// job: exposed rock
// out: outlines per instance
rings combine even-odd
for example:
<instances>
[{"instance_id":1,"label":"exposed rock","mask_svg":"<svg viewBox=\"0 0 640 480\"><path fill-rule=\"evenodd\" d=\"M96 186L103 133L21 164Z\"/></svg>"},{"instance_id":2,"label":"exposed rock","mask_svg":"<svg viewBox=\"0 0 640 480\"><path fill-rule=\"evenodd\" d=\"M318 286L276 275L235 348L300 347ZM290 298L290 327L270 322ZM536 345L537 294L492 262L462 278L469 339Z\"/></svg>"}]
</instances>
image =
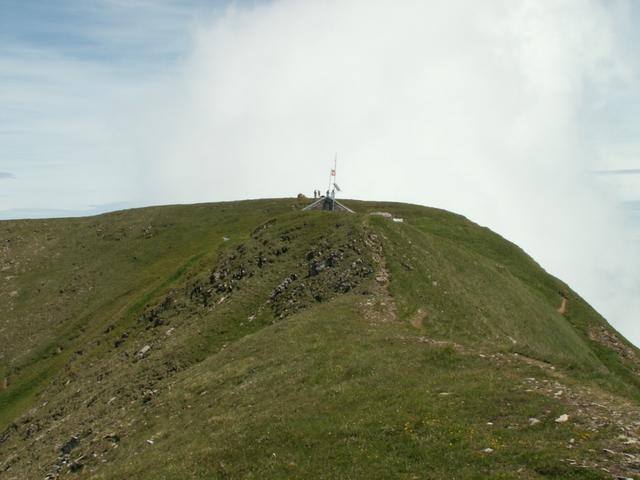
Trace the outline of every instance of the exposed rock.
<instances>
[{"instance_id":1,"label":"exposed rock","mask_svg":"<svg viewBox=\"0 0 640 480\"><path fill-rule=\"evenodd\" d=\"M136 356L140 359L144 358L148 353L150 351L151 347L150 345L145 345L137 352Z\"/></svg>"},{"instance_id":2,"label":"exposed rock","mask_svg":"<svg viewBox=\"0 0 640 480\"><path fill-rule=\"evenodd\" d=\"M72 450L76 448L79 444L79 437L75 436L73 436L61 447L60 451L63 455L67 455L71 453Z\"/></svg>"},{"instance_id":3,"label":"exposed rock","mask_svg":"<svg viewBox=\"0 0 640 480\"><path fill-rule=\"evenodd\" d=\"M311 262L309 266L309 276L311 277L315 276L319 274L324 270L326 266L324 262L325 261L314 261L316 262Z\"/></svg>"},{"instance_id":4,"label":"exposed rock","mask_svg":"<svg viewBox=\"0 0 640 480\"><path fill-rule=\"evenodd\" d=\"M84 459L84 455L74 460L69 463L69 468L71 472L77 472L81 470L84 466L80 461Z\"/></svg>"},{"instance_id":5,"label":"exposed rock","mask_svg":"<svg viewBox=\"0 0 640 480\"><path fill-rule=\"evenodd\" d=\"M639 443L638 439L633 437L630 437L625 435L621 435L617 438L622 441L624 445L634 445Z\"/></svg>"}]
</instances>

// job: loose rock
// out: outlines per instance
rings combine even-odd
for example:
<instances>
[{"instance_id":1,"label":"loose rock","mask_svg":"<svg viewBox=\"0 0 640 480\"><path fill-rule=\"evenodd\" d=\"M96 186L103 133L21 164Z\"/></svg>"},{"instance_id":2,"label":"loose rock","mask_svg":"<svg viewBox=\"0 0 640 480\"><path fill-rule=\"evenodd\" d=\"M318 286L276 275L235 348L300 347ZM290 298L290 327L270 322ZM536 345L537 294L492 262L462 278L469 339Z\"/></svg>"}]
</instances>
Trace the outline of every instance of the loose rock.
<instances>
[{"instance_id":1,"label":"loose rock","mask_svg":"<svg viewBox=\"0 0 640 480\"><path fill-rule=\"evenodd\" d=\"M145 357L147 355L151 348L150 345L146 345L137 353L137 357L141 359Z\"/></svg>"}]
</instances>

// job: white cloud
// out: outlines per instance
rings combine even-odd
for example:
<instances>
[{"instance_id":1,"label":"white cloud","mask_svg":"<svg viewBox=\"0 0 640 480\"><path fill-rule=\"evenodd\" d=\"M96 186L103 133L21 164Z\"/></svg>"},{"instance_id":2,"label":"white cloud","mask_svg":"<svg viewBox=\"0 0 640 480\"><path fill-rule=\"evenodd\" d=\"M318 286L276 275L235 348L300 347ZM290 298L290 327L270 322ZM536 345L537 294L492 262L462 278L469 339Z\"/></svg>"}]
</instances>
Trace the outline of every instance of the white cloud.
<instances>
[{"instance_id":1,"label":"white cloud","mask_svg":"<svg viewBox=\"0 0 640 480\"><path fill-rule=\"evenodd\" d=\"M589 0L450 2L348 0L338 2L280 1L250 9L233 9L194 35L194 47L179 78L151 97L134 133L139 154L146 160L146 196L161 202L189 202L287 195L322 187L333 152L339 151L339 182L346 195L361 198L410 201L454 210L490 227L522 246L548 269L572 285L626 334L640 343L636 314L640 309L640 257L616 205L617 198L590 173L603 165L595 147L582 128L582 120L606 103L612 86L629 81L632 73L617 43L616 32L623 22L613 5Z\"/></svg>"}]
</instances>

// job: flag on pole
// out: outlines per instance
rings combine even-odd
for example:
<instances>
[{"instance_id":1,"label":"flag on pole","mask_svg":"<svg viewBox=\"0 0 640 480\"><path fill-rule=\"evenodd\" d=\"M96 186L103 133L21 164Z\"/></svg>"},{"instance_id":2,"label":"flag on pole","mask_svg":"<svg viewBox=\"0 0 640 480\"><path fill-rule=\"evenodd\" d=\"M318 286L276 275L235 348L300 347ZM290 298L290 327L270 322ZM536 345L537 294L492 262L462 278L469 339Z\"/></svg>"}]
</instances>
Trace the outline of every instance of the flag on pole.
<instances>
[{"instance_id":1,"label":"flag on pole","mask_svg":"<svg viewBox=\"0 0 640 480\"><path fill-rule=\"evenodd\" d=\"M331 176L334 176L335 178L336 174L336 169L331 169Z\"/></svg>"}]
</instances>

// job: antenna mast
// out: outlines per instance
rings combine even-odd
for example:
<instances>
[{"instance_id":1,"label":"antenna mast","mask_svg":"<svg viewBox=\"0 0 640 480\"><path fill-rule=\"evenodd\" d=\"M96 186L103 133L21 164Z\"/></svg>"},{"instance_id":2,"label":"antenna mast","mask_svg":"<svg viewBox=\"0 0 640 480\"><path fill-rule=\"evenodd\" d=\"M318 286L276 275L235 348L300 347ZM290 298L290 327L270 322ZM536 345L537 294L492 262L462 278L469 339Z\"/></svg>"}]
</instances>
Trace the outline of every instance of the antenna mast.
<instances>
[{"instance_id":1,"label":"antenna mast","mask_svg":"<svg viewBox=\"0 0 640 480\"><path fill-rule=\"evenodd\" d=\"M354 213L351 209L340 203L335 199L336 191L340 192L341 190L336 182L337 162L337 152L334 158L334 163L333 167L330 171L330 174L328 188L326 196L322 196L318 199L313 199L315 201L302 210L311 210L336 211Z\"/></svg>"},{"instance_id":2,"label":"antenna mast","mask_svg":"<svg viewBox=\"0 0 640 480\"><path fill-rule=\"evenodd\" d=\"M335 155L334 162L334 166L332 170L331 168L330 175L329 185L328 192L328 196L332 198L335 198L335 181L337 166L337 152Z\"/></svg>"}]
</instances>

